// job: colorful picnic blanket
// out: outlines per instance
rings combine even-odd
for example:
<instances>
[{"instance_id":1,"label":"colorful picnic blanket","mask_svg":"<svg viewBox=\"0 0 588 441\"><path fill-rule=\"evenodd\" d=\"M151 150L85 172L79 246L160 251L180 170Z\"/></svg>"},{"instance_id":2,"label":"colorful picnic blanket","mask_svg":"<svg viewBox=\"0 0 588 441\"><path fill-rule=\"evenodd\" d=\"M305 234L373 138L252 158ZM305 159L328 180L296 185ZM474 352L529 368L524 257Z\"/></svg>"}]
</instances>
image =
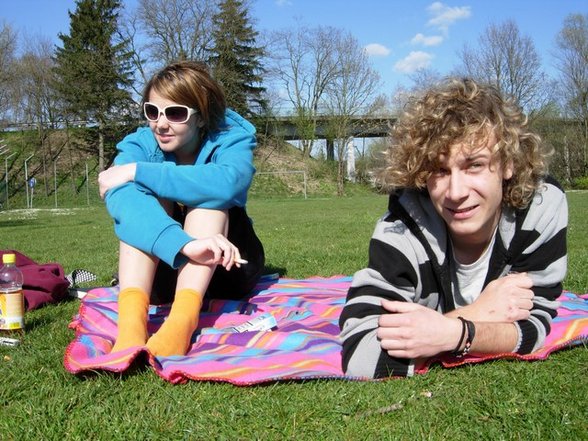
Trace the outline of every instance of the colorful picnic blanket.
<instances>
[{"instance_id":1,"label":"colorful picnic blanket","mask_svg":"<svg viewBox=\"0 0 588 441\"><path fill-rule=\"evenodd\" d=\"M338 337L338 320L351 280L347 275L328 278L288 279L275 277L264 277L249 301L212 300L204 304L197 330L193 336L191 348L185 356L153 357L141 346L113 354L109 353L116 335L118 287L98 288L90 291L82 301L79 312L69 326L75 330L75 337L66 350L64 361L66 369L74 374L98 370L124 372L141 354L146 353L148 362L159 376L172 383L181 383L191 380L222 381L238 385L248 385L272 381L327 378L360 380L343 375L341 367L341 347ZM565 292L560 299L562 303L544 347L535 353L523 356L515 354L495 354L482 357L470 356L459 359L444 357L434 360L418 373L425 373L431 364L437 362L447 367L499 358L513 358L525 360L541 360L547 358L551 352L588 341L588 294L581 296ZM256 317L271 314L278 325L271 330L238 332L236 327ZM151 334L157 330L169 312L169 306L150 306L148 330Z\"/></svg>"}]
</instances>

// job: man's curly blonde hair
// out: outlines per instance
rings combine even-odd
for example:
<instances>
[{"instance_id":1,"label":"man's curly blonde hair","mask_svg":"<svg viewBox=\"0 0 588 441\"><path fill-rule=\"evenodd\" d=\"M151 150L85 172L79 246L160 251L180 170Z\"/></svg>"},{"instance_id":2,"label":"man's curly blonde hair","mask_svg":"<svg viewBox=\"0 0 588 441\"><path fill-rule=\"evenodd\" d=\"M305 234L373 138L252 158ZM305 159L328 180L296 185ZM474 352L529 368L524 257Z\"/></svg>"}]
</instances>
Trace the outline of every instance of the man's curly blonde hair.
<instances>
[{"instance_id":1,"label":"man's curly blonde hair","mask_svg":"<svg viewBox=\"0 0 588 441\"><path fill-rule=\"evenodd\" d=\"M449 79L438 87L432 88L409 104L406 111L394 125L391 135L391 143L386 152L386 164L380 176L383 186L390 190L398 188L411 188L424 189L432 172L438 168L440 155L448 155L452 146L459 143L470 145L474 149L484 146L493 134L497 142L492 148L495 164L501 166L503 171L508 165L512 166L513 177L504 183L503 203L518 208L526 208L546 173L548 153L543 149L540 137L528 130L526 117L518 106L510 100L504 99L494 87L479 84L471 79Z\"/></svg>"}]
</instances>

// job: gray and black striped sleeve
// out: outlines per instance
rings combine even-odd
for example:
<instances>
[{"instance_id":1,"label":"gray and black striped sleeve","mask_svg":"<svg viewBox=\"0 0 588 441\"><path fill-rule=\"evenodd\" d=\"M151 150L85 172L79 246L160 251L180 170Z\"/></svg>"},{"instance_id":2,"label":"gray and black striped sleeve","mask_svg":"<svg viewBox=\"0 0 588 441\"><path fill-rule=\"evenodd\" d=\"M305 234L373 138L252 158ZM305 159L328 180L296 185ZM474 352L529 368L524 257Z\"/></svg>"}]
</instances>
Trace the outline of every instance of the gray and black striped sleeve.
<instances>
[{"instance_id":1,"label":"gray and black striped sleeve","mask_svg":"<svg viewBox=\"0 0 588 441\"><path fill-rule=\"evenodd\" d=\"M416 291L420 289L421 284L418 272L418 264L415 254L410 252L413 246L406 236L410 234L400 222L389 222L380 219L369 245L369 266L355 273L340 319L342 346L343 371L352 376L375 378L412 375L414 370L413 361L408 359L396 359L389 356L381 347L376 335L379 317L388 312L381 307L382 299L401 301L414 301Z\"/></svg>"},{"instance_id":2,"label":"gray and black striped sleeve","mask_svg":"<svg viewBox=\"0 0 588 441\"><path fill-rule=\"evenodd\" d=\"M527 246L514 264L513 269L519 272L527 272L533 281L534 296L530 319L516 322L519 332L519 342L515 351L521 354L526 354L537 350L542 346L551 329L551 321L556 316L558 304L556 300L562 291L562 284L567 268L567 249L566 238L568 219L568 208L565 194L554 181L548 181L538 193L531 204L519 234L525 234Z\"/></svg>"}]
</instances>

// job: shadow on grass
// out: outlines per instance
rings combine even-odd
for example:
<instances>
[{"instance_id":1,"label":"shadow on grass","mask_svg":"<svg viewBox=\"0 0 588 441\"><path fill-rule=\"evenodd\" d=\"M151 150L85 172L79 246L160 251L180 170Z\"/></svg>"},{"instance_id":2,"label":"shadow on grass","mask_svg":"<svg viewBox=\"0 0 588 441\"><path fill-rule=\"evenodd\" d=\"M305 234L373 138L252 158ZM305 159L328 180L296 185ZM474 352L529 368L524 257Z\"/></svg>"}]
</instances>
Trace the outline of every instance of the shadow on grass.
<instances>
[{"instance_id":1,"label":"shadow on grass","mask_svg":"<svg viewBox=\"0 0 588 441\"><path fill-rule=\"evenodd\" d=\"M27 224L27 228L32 227L36 227L43 226L44 222L40 221L37 219L16 219L14 220L4 220L0 221L0 228L18 227L22 227L24 222L28 223Z\"/></svg>"},{"instance_id":2,"label":"shadow on grass","mask_svg":"<svg viewBox=\"0 0 588 441\"><path fill-rule=\"evenodd\" d=\"M280 277L284 277L287 273L287 269L282 267L278 267L271 265L265 265L264 272L265 275L273 274L277 273Z\"/></svg>"}]
</instances>

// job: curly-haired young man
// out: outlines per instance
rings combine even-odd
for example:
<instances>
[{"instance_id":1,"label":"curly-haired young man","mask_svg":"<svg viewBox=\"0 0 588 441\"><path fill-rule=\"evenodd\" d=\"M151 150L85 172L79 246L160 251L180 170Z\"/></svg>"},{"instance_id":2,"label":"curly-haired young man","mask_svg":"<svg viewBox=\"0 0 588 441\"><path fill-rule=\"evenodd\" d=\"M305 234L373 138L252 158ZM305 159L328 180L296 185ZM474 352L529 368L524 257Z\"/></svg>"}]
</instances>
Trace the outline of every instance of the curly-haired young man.
<instances>
[{"instance_id":1,"label":"curly-haired young man","mask_svg":"<svg viewBox=\"0 0 588 441\"><path fill-rule=\"evenodd\" d=\"M410 375L428 358L444 353L462 356L467 353L529 353L540 347L550 330L567 265L566 237L567 221L567 204L564 192L546 173L546 153L539 137L528 130L526 117L519 108L493 88L468 79L452 79L426 92L412 103L393 129L382 181L391 190L388 211L378 222L370 243L368 267L355 273L340 320L343 349L343 369L349 375L373 378Z\"/></svg>"}]
</instances>

